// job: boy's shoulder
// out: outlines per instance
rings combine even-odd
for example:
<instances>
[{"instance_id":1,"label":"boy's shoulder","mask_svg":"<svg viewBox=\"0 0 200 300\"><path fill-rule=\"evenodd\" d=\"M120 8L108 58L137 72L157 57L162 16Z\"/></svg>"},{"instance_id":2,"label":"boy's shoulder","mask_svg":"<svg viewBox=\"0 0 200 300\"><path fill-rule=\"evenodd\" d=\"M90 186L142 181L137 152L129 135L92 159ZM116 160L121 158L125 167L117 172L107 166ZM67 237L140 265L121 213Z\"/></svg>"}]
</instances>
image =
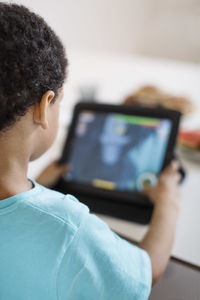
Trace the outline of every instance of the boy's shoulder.
<instances>
[{"instance_id":1,"label":"boy's shoulder","mask_svg":"<svg viewBox=\"0 0 200 300\"><path fill-rule=\"evenodd\" d=\"M32 181L34 185L35 192L33 196L28 198L25 202L29 206L36 210L45 215L51 216L55 220L57 220L68 224L75 228L73 229L78 229L82 220L83 220L84 216L88 214L89 210L87 206L83 204L73 196L69 194L66 195L56 191L47 188L41 185L34 181Z\"/></svg>"}]
</instances>

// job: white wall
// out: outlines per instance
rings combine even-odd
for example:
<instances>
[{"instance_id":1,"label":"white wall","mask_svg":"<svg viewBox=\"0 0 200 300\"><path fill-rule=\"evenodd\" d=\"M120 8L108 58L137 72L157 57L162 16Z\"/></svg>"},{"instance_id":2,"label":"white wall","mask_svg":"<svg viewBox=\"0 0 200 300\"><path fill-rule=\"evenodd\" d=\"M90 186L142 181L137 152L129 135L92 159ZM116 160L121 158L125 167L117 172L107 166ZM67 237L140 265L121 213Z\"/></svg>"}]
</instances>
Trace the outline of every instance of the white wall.
<instances>
[{"instance_id":1,"label":"white wall","mask_svg":"<svg viewBox=\"0 0 200 300\"><path fill-rule=\"evenodd\" d=\"M19 0L18 2L28 6L43 16L53 27L62 38L68 49L88 51L127 53L137 53L149 56L155 56L198 62L200 61L200 41L199 37L200 27L200 0L117 0L48 0Z\"/></svg>"},{"instance_id":2,"label":"white wall","mask_svg":"<svg viewBox=\"0 0 200 300\"><path fill-rule=\"evenodd\" d=\"M133 27L137 27L139 17L138 14L134 8L134 1L130 0L59 0L55 1L27 0L20 0L19 2L24 4L33 9L44 17L62 37L67 47L71 49L89 51L132 52L133 48L133 36L131 32Z\"/></svg>"},{"instance_id":3,"label":"white wall","mask_svg":"<svg viewBox=\"0 0 200 300\"><path fill-rule=\"evenodd\" d=\"M200 40L199 36L200 32L200 0L169 0L165 1L159 0L143 0L145 12L145 20L142 27L141 37L138 41L136 50L141 53L149 55L186 60L200 62Z\"/></svg>"}]
</instances>

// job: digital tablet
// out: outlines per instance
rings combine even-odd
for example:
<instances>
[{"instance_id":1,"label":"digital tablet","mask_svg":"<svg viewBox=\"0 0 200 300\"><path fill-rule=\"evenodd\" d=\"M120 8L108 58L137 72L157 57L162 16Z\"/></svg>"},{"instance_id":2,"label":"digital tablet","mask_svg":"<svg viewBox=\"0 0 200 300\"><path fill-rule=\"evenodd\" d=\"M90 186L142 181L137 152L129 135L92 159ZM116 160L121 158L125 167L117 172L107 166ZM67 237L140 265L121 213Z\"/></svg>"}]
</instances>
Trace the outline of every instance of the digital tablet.
<instances>
[{"instance_id":1,"label":"digital tablet","mask_svg":"<svg viewBox=\"0 0 200 300\"><path fill-rule=\"evenodd\" d=\"M114 105L83 103L80 103L75 106L72 120L60 162L61 161L69 164L71 168L69 172L63 175L59 183L60 189L65 192L88 198L94 202L92 199L98 199L98 201L107 201L110 205L115 202L121 205L129 204L133 204L141 206L151 206L150 202L141 192L144 187L155 185L158 177L163 168L170 162L173 156L174 150L180 118L180 113L176 111L155 108L143 108L118 105Z\"/></svg>"}]
</instances>

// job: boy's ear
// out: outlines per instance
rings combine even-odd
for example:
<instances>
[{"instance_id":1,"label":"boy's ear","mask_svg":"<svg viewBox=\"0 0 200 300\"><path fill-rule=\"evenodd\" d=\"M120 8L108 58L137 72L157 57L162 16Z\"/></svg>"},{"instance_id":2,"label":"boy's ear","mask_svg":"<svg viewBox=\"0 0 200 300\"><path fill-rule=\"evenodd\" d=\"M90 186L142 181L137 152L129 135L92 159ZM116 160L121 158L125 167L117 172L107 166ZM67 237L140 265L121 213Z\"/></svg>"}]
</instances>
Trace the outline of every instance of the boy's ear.
<instances>
[{"instance_id":1,"label":"boy's ear","mask_svg":"<svg viewBox=\"0 0 200 300\"><path fill-rule=\"evenodd\" d=\"M53 98L54 98L55 94L53 91L50 90L46 92L45 93L42 97L39 103L34 106L34 115L33 113L34 122L41 125L43 129L47 129L48 127L48 107Z\"/></svg>"}]
</instances>

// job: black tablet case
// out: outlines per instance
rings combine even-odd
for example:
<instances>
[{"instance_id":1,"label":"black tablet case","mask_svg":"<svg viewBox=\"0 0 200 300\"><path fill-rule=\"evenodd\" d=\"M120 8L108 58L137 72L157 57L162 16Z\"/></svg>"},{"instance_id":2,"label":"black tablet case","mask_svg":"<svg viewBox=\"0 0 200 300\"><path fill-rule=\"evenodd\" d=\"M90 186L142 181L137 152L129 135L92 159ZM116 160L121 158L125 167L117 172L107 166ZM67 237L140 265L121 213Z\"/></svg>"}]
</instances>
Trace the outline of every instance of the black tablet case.
<instances>
[{"instance_id":1,"label":"black tablet case","mask_svg":"<svg viewBox=\"0 0 200 300\"><path fill-rule=\"evenodd\" d=\"M137 195L133 193L132 198L132 202L116 198L116 193L108 195L102 191L98 191L87 189L80 189L66 183L62 177L60 179L52 188L63 193L70 193L72 194L89 207L92 212L108 215L119 218L140 223L141 224L146 224L150 222L153 209L153 206L145 196L137 193ZM61 159L60 158L60 163L66 162L66 155L68 146L72 137L77 118L78 113L84 110L105 111L126 113L130 115L138 115L154 117L168 118L173 121L173 126L164 163L163 164L163 169L170 161L174 155L174 150L181 114L177 111L154 108L153 109L129 107L120 105L95 104L87 103L78 103L75 107L73 118L68 134L68 135Z\"/></svg>"}]
</instances>

